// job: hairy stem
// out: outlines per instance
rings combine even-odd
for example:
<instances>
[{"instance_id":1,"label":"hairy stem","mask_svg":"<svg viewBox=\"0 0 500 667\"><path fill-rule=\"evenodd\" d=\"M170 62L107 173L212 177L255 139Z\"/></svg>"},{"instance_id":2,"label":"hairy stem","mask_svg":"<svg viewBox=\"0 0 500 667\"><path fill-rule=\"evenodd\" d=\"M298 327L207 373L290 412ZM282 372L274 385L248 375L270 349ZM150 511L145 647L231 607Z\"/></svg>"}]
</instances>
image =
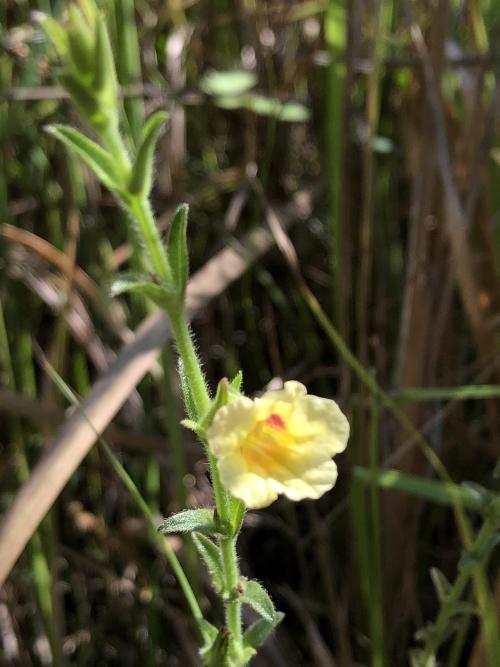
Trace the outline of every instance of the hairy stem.
<instances>
[{"instance_id":1,"label":"hairy stem","mask_svg":"<svg viewBox=\"0 0 500 667\"><path fill-rule=\"evenodd\" d=\"M142 198L132 197L130 204L130 209L135 219L139 229L141 239L146 247L148 253L152 263L152 267L162 281L168 284L171 282L171 271L151 208L150 204L147 198Z\"/></svg>"},{"instance_id":2,"label":"hairy stem","mask_svg":"<svg viewBox=\"0 0 500 667\"><path fill-rule=\"evenodd\" d=\"M200 419L208 410L210 405L210 398L203 373L197 355L184 311L182 311L175 317L171 315L172 327L179 354L183 363L193 404L196 410L196 418ZM226 590L230 596L229 600L225 602L225 609L226 623L233 637L236 647L240 647L242 638L241 619L241 604L234 599L239 579L239 569L236 551L236 537L221 538L220 542ZM221 519L229 521L230 517L228 495L221 483L215 457L207 451L217 511Z\"/></svg>"}]
</instances>

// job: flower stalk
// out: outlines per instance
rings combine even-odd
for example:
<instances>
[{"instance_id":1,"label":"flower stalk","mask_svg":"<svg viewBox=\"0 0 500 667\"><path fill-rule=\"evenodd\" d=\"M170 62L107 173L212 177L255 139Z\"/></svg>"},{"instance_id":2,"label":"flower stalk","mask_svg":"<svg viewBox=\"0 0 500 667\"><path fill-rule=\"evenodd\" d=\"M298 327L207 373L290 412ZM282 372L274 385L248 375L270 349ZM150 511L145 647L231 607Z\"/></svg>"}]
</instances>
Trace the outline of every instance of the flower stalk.
<instances>
[{"instance_id":1,"label":"flower stalk","mask_svg":"<svg viewBox=\"0 0 500 667\"><path fill-rule=\"evenodd\" d=\"M203 372L195 350L194 342L183 310L171 318L172 330L179 354L182 359L186 380L196 412L195 418L199 419L208 412L211 402ZM236 549L237 535L220 539L220 544L226 593L224 597L225 615L226 624L231 633L236 654L242 654L241 605L237 598L237 591L240 575ZM217 463L214 454L207 452L217 512L223 522L231 523L228 494L222 485L217 467Z\"/></svg>"},{"instance_id":2,"label":"flower stalk","mask_svg":"<svg viewBox=\"0 0 500 667\"><path fill-rule=\"evenodd\" d=\"M282 493L294 500L319 497L335 483L337 472L331 456L345 449L349 428L346 419L333 401L306 395L306 388L290 381L282 392L268 392L268 397L252 401L240 394L241 372L232 382L221 380L215 396L211 397L186 314L185 294L189 273L187 238L187 204L178 208L171 222L167 239L161 239L150 202L155 144L168 114L159 110L145 121L139 139L128 137L122 132L122 105L117 93L115 60L105 18L93 0L80 0L80 8L72 5L62 25L47 17L38 17L62 64L61 83L65 86L97 141L68 126L54 125L47 130L79 156L126 210L145 252L142 258L143 272L119 276L112 289L114 295L131 292L142 294L167 312L180 361L180 374L188 419L182 423L194 431L205 445L215 501L215 508L187 509L167 518L159 528L162 533L192 533L194 543L211 576L213 587L220 596L225 610L225 623L219 630L204 618L183 570L175 558L171 561L204 642L200 653L206 667L245 667L282 618L267 592L258 581L246 580L240 573L236 547L246 507L264 507ZM250 605L262 617L244 632L242 625L242 604ZM151 524L151 514L142 500L141 508ZM128 487L134 492L133 482L127 479Z\"/></svg>"}]
</instances>

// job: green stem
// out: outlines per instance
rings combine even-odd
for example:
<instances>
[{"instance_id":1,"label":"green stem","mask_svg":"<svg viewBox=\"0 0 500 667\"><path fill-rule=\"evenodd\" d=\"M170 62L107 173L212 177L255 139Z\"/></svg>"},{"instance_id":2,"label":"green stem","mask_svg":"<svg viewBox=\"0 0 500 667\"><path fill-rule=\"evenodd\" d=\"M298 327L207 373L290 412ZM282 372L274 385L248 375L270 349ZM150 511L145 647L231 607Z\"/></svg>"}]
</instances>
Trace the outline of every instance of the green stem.
<instances>
[{"instance_id":1,"label":"green stem","mask_svg":"<svg viewBox=\"0 0 500 667\"><path fill-rule=\"evenodd\" d=\"M156 272L161 280L167 284L171 284L171 271L151 208L150 204L147 198L130 197L129 208L135 219L139 228L140 236L146 247L152 262L152 267Z\"/></svg>"},{"instance_id":2,"label":"green stem","mask_svg":"<svg viewBox=\"0 0 500 667\"><path fill-rule=\"evenodd\" d=\"M181 308L178 313L171 313L171 324L179 355L181 358L184 366L184 370L189 381L189 387L190 391L196 411L196 418L201 419L208 410L210 406L210 398L207 386L195 348L187 320L184 308Z\"/></svg>"},{"instance_id":3,"label":"green stem","mask_svg":"<svg viewBox=\"0 0 500 667\"><path fill-rule=\"evenodd\" d=\"M179 353L182 360L187 381L196 413L195 417L199 419L207 412L210 406L210 398L202 369L198 359L190 330L186 318L184 308L176 313L171 313L171 321L172 329ZM241 617L241 605L239 601L234 599L240 575L236 551L237 536L221 539L220 543L226 590L231 599L225 602L225 613L227 626L231 632L237 652L241 647L242 638ZM216 459L211 453L207 452L217 511L222 520L230 521L229 497L220 480Z\"/></svg>"},{"instance_id":4,"label":"green stem","mask_svg":"<svg viewBox=\"0 0 500 667\"><path fill-rule=\"evenodd\" d=\"M100 443L109 459L111 464L126 487L147 521L150 533L159 543L167 558L182 589L189 606L192 614L197 623L203 620L203 615L190 584L178 559L175 553L165 537L159 535L157 528L157 522L148 505L140 493L132 479L106 443L100 438Z\"/></svg>"},{"instance_id":5,"label":"green stem","mask_svg":"<svg viewBox=\"0 0 500 667\"><path fill-rule=\"evenodd\" d=\"M184 308L176 314L171 313L171 324L179 355L182 360L187 382L196 413L195 417L198 421L206 414L210 406L210 397L204 376L196 352L185 314ZM228 518L228 510L227 495L220 481L215 458L209 451L208 457L217 510L220 517L224 519Z\"/></svg>"},{"instance_id":6,"label":"green stem","mask_svg":"<svg viewBox=\"0 0 500 667\"><path fill-rule=\"evenodd\" d=\"M486 519L468 553L469 557L467 562L463 564L455 581L438 615L432 632L429 636L423 651L421 664L425 666L438 649L442 642L446 633L451 617L455 610L462 596L464 590L468 582L474 575L477 565L475 554L478 554L481 558L481 553L484 549L498 528L498 519L494 517Z\"/></svg>"},{"instance_id":7,"label":"green stem","mask_svg":"<svg viewBox=\"0 0 500 667\"><path fill-rule=\"evenodd\" d=\"M228 538L220 540L222 559L225 572L227 589L232 592L236 591L240 576L236 550L236 538ZM241 603L237 600L233 600L226 603L225 607L227 627L231 630L234 639L237 646L241 645L242 638L241 621Z\"/></svg>"},{"instance_id":8,"label":"green stem","mask_svg":"<svg viewBox=\"0 0 500 667\"><path fill-rule=\"evenodd\" d=\"M148 197L138 197L129 193L121 198L135 219L139 229L141 239L144 243L152 261L152 267L165 284L171 284L171 271L151 208ZM130 159L122 138L117 127L110 125L108 129L101 134L101 139L115 159L124 181L123 185L126 187L131 169Z\"/></svg>"},{"instance_id":9,"label":"green stem","mask_svg":"<svg viewBox=\"0 0 500 667\"><path fill-rule=\"evenodd\" d=\"M123 140L117 125L111 123L105 130L101 130L100 135L103 142L116 161L118 168L122 173L125 184L128 178L131 166L129 156Z\"/></svg>"}]
</instances>

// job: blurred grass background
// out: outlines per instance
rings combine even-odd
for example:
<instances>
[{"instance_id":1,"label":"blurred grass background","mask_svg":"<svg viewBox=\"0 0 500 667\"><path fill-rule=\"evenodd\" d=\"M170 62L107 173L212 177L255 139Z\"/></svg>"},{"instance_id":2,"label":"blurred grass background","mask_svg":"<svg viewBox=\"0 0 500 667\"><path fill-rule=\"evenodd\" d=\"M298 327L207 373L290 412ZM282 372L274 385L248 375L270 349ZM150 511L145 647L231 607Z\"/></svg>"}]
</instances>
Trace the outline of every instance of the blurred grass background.
<instances>
[{"instance_id":1,"label":"blurred grass background","mask_svg":"<svg viewBox=\"0 0 500 667\"><path fill-rule=\"evenodd\" d=\"M256 230L271 228L278 243L226 289L207 282L208 303L192 322L211 385L243 368L245 392L252 394L283 379L299 379L314 393L336 398L351 418L352 435L335 490L316 503L279 501L267 510L249 513L240 544L242 570L263 581L286 618L255 665L407 665L416 632L437 616L440 606L429 570L437 568L453 581L463 545L450 508L414 495L435 474L419 446L423 435L453 478L495 488L492 472L499 455L500 204L499 91L500 2L496 0L212 1L104 0L117 54L128 138L134 143L143 117L163 107L171 116L159 145L153 205L164 230L178 202L190 203L190 253L193 271ZM3 513L48 447L67 406L40 366L41 351L77 394L85 396L149 312L149 306L135 297L110 301L109 288L117 271L137 262L138 247L112 197L42 128L57 121L79 125L76 113L57 83L57 64L44 36L31 17L35 10L59 16L69 2L5 0L0 6L0 297L0 505ZM4 665L198 665L195 637L184 600L165 560L149 540L145 523L97 444L72 477L0 592L0 634ZM108 440L158 517L181 507L211 503L202 451L178 424L182 414L172 352L167 348L155 370L140 383L119 412ZM477 614L457 616L453 634L442 648L443 665L488 665ZM352 467L389 467L421 478L410 494L369 484ZM175 538L172 543L196 583L204 610L216 620L221 616L202 571L197 572L191 547ZM421 437L404 429L369 383L371 378L392 397ZM486 574L493 601L500 608L499 555L492 555ZM351 348L365 375L355 372L336 334ZM275 226L276 218L287 228L284 237Z\"/></svg>"}]
</instances>

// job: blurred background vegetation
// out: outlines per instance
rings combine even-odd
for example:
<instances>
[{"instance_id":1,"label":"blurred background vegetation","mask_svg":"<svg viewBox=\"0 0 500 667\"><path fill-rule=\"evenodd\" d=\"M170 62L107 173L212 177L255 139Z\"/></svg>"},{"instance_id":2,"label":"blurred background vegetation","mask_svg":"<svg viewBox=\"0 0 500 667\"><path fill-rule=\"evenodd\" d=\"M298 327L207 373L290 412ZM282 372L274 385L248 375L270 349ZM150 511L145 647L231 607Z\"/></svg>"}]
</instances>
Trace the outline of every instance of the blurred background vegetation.
<instances>
[{"instance_id":1,"label":"blurred background vegetation","mask_svg":"<svg viewBox=\"0 0 500 667\"><path fill-rule=\"evenodd\" d=\"M114 40L124 98L125 130L132 145L145 115L164 107L171 117L159 144L153 205L164 231L178 202L190 203L189 243L192 269L199 272L193 325L211 385L242 368L248 395L292 377L305 383L312 393L336 398L350 417L352 435L336 488L317 503L278 501L270 509L249 513L240 543L242 571L263 581L286 618L254 664L263 666L406 665L425 625L440 614L445 576L453 582L464 544L446 498L426 483L436 475L422 450L437 452L454 482L469 480L468 494L497 488L492 472L500 454L500 213L499 82L500 2L496 0L167 0L102 0ZM182 415L173 354L167 349L135 388L114 377L115 359L150 312L149 304L133 296L112 301L108 290L117 272L137 262L138 247L112 197L43 127L56 121L80 125L74 109L58 84L55 55L33 17L34 10L60 16L70 3L58 0L4 0L0 5L0 448L0 508L5 514L20 488L49 453L68 406L41 367L44 355L79 396L86 397L99 377L124 398L116 417L110 407L105 436L158 518L182 507L211 503L203 452L179 425ZM167 562L151 540L133 501L97 443L75 470L8 577L0 593L1 665L197 665L196 640L186 605ZM466 588L440 653L442 665L480 667L489 664L482 630L500 609L499 557L493 551L482 571L485 598ZM171 542L195 582L208 616L221 618L203 571L196 571L190 545L174 537ZM384 467L418 477L380 477ZM472 528L479 528L478 514L469 515ZM16 506L19 526L27 519ZM369 481L386 480L384 489Z\"/></svg>"}]
</instances>

